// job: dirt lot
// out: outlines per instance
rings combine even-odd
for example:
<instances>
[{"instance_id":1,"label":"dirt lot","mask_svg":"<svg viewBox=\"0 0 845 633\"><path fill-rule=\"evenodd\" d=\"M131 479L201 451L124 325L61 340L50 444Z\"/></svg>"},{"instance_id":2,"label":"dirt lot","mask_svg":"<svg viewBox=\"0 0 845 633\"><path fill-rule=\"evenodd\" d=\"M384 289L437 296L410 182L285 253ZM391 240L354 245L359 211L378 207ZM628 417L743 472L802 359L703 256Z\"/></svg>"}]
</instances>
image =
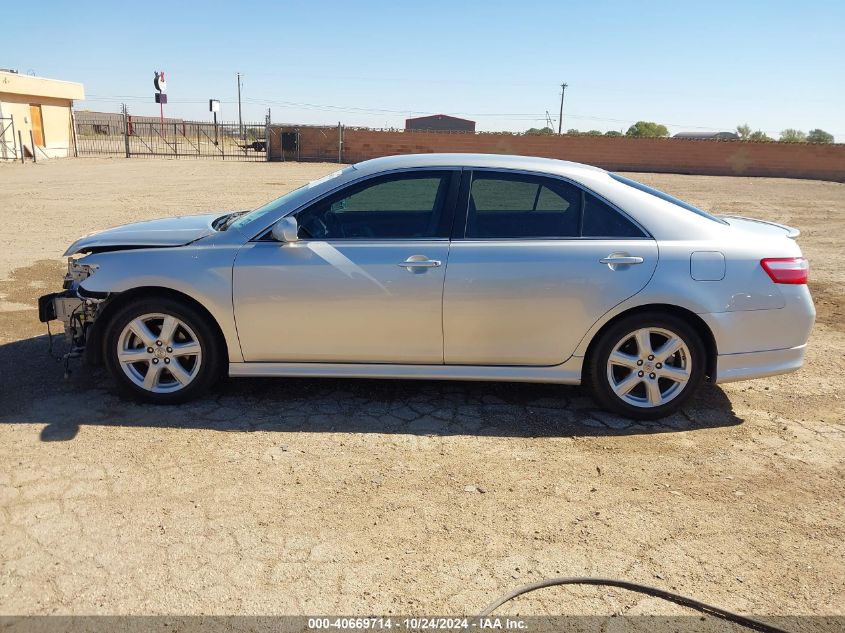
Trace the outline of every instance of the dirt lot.
<instances>
[{"instance_id":1,"label":"dirt lot","mask_svg":"<svg viewBox=\"0 0 845 633\"><path fill-rule=\"evenodd\" d=\"M44 328L37 320L35 298L61 284L63 248L80 234L129 221L211 209L249 208L333 169L336 165L79 159L0 168L0 614L258 613L472 613L515 585L554 575L601 575L654 584L752 615L845 614L845 522L843 516L845 401L845 276L841 265L845 232L845 186L832 183L761 179L642 175L641 179L718 212L730 211L787 222L803 229L801 244L812 263L812 287L819 313L804 370L793 375L706 389L683 413L658 424L637 425L599 412L580 389L543 385L320 380L230 381L214 396L180 408L153 408L120 401L104 374L76 368L68 381L48 354ZM515 601L500 613L684 613L680 608L622 591L552 589Z\"/></svg>"}]
</instances>

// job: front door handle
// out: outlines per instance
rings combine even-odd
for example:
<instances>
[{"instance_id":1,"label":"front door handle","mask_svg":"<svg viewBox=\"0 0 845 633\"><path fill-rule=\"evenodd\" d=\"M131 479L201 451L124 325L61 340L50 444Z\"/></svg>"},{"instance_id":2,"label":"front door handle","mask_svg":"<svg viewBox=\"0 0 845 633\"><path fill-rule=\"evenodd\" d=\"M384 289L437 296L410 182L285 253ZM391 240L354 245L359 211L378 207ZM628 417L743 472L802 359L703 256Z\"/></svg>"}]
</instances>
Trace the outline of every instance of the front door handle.
<instances>
[{"instance_id":1,"label":"front door handle","mask_svg":"<svg viewBox=\"0 0 845 633\"><path fill-rule=\"evenodd\" d=\"M435 268L441 266L441 260L431 260L424 256L411 256L406 260L398 264L398 266L408 269L419 268Z\"/></svg>"},{"instance_id":2,"label":"front door handle","mask_svg":"<svg viewBox=\"0 0 845 633\"><path fill-rule=\"evenodd\" d=\"M644 262L643 257L636 256L620 255L611 254L606 257L599 260L599 263L611 265L629 265L640 264Z\"/></svg>"}]
</instances>

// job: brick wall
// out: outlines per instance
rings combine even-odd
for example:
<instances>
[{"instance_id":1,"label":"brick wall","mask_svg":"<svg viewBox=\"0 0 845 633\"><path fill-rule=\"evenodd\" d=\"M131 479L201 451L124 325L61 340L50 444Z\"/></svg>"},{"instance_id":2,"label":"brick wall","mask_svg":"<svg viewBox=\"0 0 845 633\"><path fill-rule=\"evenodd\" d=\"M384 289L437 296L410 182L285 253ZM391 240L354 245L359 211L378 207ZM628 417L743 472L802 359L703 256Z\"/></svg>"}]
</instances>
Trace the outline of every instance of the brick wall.
<instances>
[{"instance_id":1,"label":"brick wall","mask_svg":"<svg viewBox=\"0 0 845 633\"><path fill-rule=\"evenodd\" d=\"M412 153L455 152L499 153L557 158L590 164L611 170L716 175L759 176L817 179L845 182L845 144L800 144L672 139L641 139L622 137L562 136L532 136L505 134L475 134L424 132L381 131L351 128L343 131L343 162L352 163L381 156ZM302 128L300 151L303 157L323 157L327 160L337 160L337 128Z\"/></svg>"},{"instance_id":2,"label":"brick wall","mask_svg":"<svg viewBox=\"0 0 845 633\"><path fill-rule=\"evenodd\" d=\"M299 143L299 152L289 150L284 153L284 160L296 160L309 161L332 162L338 161L338 127L274 125L268 131L268 160L282 160L282 133L292 133L298 135Z\"/></svg>"}]
</instances>

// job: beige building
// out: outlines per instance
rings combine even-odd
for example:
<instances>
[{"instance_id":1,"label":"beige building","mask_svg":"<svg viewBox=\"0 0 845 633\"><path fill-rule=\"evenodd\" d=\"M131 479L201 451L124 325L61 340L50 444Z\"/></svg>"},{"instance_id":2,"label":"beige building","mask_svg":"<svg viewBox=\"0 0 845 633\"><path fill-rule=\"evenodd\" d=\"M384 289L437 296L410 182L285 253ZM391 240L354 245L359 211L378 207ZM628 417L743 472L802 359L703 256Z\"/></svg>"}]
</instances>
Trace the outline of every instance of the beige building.
<instances>
[{"instance_id":1,"label":"beige building","mask_svg":"<svg viewBox=\"0 0 845 633\"><path fill-rule=\"evenodd\" d=\"M84 99L84 86L79 83L42 78L0 70L0 159L20 158L22 149L19 142L18 131L22 134L24 156L32 156L34 142L36 158L49 158L73 155L72 107L74 101Z\"/></svg>"}]
</instances>

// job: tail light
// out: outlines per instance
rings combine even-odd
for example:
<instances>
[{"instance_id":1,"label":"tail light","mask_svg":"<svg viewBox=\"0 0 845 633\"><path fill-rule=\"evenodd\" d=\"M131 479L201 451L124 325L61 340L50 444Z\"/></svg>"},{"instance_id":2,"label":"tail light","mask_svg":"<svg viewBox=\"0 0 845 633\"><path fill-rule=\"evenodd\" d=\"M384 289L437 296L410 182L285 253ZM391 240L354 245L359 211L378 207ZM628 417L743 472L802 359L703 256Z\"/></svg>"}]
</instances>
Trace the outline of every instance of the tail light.
<instances>
[{"instance_id":1,"label":"tail light","mask_svg":"<svg viewBox=\"0 0 845 633\"><path fill-rule=\"evenodd\" d=\"M760 263L762 267L774 283L783 284L804 284L808 283L809 263L804 257L797 257L795 258L768 258L762 259Z\"/></svg>"}]
</instances>

